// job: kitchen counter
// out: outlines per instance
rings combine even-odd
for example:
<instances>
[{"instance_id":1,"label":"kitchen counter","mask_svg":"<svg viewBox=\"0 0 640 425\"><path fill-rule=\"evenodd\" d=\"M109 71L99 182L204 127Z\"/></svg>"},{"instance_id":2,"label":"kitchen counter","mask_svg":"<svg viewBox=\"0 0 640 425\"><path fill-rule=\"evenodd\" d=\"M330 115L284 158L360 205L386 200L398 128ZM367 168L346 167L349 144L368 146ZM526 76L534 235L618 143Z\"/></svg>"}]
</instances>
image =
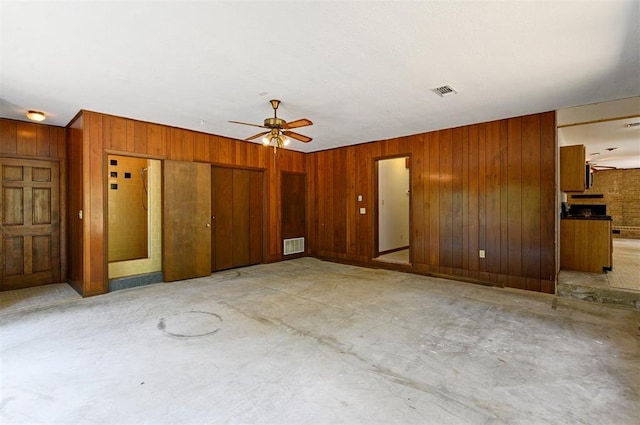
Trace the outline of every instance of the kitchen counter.
<instances>
[{"instance_id":1,"label":"kitchen counter","mask_svg":"<svg viewBox=\"0 0 640 425\"><path fill-rule=\"evenodd\" d=\"M610 216L569 216L562 217L560 231L560 263L561 269L597 273L601 273L612 268L612 221Z\"/></svg>"},{"instance_id":2,"label":"kitchen counter","mask_svg":"<svg viewBox=\"0 0 640 425\"><path fill-rule=\"evenodd\" d=\"M611 222L612 218L611 216L603 215L592 215L588 216L584 215L561 215L561 219L582 220L607 220Z\"/></svg>"}]
</instances>

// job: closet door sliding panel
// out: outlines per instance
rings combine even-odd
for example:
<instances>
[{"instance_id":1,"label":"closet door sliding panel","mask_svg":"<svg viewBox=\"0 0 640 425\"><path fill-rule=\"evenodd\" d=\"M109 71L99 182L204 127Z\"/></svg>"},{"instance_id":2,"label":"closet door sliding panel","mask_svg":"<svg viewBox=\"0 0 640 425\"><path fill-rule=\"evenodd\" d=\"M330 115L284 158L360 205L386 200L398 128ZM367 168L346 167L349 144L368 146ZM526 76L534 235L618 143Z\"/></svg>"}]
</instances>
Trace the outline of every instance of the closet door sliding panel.
<instances>
[{"instance_id":1,"label":"closet door sliding panel","mask_svg":"<svg viewBox=\"0 0 640 425\"><path fill-rule=\"evenodd\" d=\"M257 264L262 263L263 259L264 243L264 239L263 235L264 229L263 223L264 217L264 172L260 171L249 171L249 213L250 217L249 228L250 241L249 252L249 264Z\"/></svg>"},{"instance_id":2,"label":"closet door sliding panel","mask_svg":"<svg viewBox=\"0 0 640 425\"><path fill-rule=\"evenodd\" d=\"M211 245L211 270L215 271L261 263L263 259L264 175L263 171L213 166L211 172L212 179L211 186L211 215L213 223Z\"/></svg>"},{"instance_id":3,"label":"closet door sliding panel","mask_svg":"<svg viewBox=\"0 0 640 425\"><path fill-rule=\"evenodd\" d=\"M164 281L173 281L209 275L211 270L211 168L209 164L165 160L164 165L163 226L164 236L163 263Z\"/></svg>"},{"instance_id":4,"label":"closet door sliding panel","mask_svg":"<svg viewBox=\"0 0 640 425\"><path fill-rule=\"evenodd\" d=\"M233 169L221 167L212 167L211 202L212 208L211 212L212 222L212 245L211 268L212 271L227 269L233 267L232 237L233 233Z\"/></svg>"}]
</instances>

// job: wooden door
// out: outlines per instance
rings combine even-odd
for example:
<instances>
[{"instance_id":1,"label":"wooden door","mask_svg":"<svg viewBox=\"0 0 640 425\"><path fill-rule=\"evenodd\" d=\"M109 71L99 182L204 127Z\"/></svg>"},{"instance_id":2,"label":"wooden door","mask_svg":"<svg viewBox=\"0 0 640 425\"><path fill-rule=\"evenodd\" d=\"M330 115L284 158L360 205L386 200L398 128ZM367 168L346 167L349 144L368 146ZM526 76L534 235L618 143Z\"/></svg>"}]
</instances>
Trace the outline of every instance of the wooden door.
<instances>
[{"instance_id":1,"label":"wooden door","mask_svg":"<svg viewBox=\"0 0 640 425\"><path fill-rule=\"evenodd\" d=\"M0 215L0 257L2 266L0 276L0 290L9 290L60 282L60 229L59 162L2 158L0 162L1 178Z\"/></svg>"},{"instance_id":2,"label":"wooden door","mask_svg":"<svg viewBox=\"0 0 640 425\"><path fill-rule=\"evenodd\" d=\"M210 275L211 247L211 225L210 221L211 203L211 170L209 164L165 160L164 165L163 225L164 237L163 262L164 281L172 281Z\"/></svg>"},{"instance_id":3,"label":"wooden door","mask_svg":"<svg viewBox=\"0 0 640 425\"><path fill-rule=\"evenodd\" d=\"M250 263L249 259L250 237L249 226L250 222L249 203L249 170L234 169L233 172L233 236L232 240L233 266L238 267L244 266Z\"/></svg>"},{"instance_id":4,"label":"wooden door","mask_svg":"<svg viewBox=\"0 0 640 425\"><path fill-rule=\"evenodd\" d=\"M249 258L249 264L257 264L262 263L263 259L264 243L263 232L264 234L264 172L253 170L249 172Z\"/></svg>"},{"instance_id":5,"label":"wooden door","mask_svg":"<svg viewBox=\"0 0 640 425\"><path fill-rule=\"evenodd\" d=\"M213 223L212 232L212 247L211 270L215 271L261 263L263 258L263 244L264 180L262 171L219 167L212 167L212 180L211 189L212 209L211 214Z\"/></svg>"},{"instance_id":6,"label":"wooden door","mask_svg":"<svg viewBox=\"0 0 640 425\"><path fill-rule=\"evenodd\" d=\"M212 212L211 210L212 226L212 244L211 271L233 268L233 253L232 249L233 229L233 168L212 167L211 171L212 175L211 191Z\"/></svg>"},{"instance_id":7,"label":"wooden door","mask_svg":"<svg viewBox=\"0 0 640 425\"><path fill-rule=\"evenodd\" d=\"M306 237L306 177L304 174L283 172L281 182L281 192L282 200L281 205L282 223L281 232L283 240L293 238ZM294 254L294 256L305 255L303 254ZM292 257L287 254L287 258Z\"/></svg>"}]
</instances>

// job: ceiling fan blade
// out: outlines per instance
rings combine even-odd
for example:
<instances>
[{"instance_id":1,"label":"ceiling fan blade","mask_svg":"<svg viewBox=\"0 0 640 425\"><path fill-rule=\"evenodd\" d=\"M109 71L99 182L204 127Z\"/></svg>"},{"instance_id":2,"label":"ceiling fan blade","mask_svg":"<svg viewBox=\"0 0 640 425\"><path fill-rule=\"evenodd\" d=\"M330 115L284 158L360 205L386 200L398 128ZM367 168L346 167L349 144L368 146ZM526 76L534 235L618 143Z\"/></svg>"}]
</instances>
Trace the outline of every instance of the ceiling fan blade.
<instances>
[{"instance_id":1,"label":"ceiling fan blade","mask_svg":"<svg viewBox=\"0 0 640 425\"><path fill-rule=\"evenodd\" d=\"M290 131L283 131L282 133L287 136L289 137L305 143L312 141L312 138L301 134Z\"/></svg>"},{"instance_id":2,"label":"ceiling fan blade","mask_svg":"<svg viewBox=\"0 0 640 425\"><path fill-rule=\"evenodd\" d=\"M313 122L311 120L304 118L289 122L288 122L285 127L286 128L288 129L293 128L297 128L306 126L313 125Z\"/></svg>"},{"instance_id":3,"label":"ceiling fan blade","mask_svg":"<svg viewBox=\"0 0 640 425\"><path fill-rule=\"evenodd\" d=\"M262 125L259 125L255 124L242 122L236 121L229 121L227 122L238 124L252 126L262 128L268 128Z\"/></svg>"},{"instance_id":4,"label":"ceiling fan blade","mask_svg":"<svg viewBox=\"0 0 640 425\"><path fill-rule=\"evenodd\" d=\"M267 132L262 132L245 139L245 140L249 141L265 135L270 133L270 131L265 131Z\"/></svg>"}]
</instances>

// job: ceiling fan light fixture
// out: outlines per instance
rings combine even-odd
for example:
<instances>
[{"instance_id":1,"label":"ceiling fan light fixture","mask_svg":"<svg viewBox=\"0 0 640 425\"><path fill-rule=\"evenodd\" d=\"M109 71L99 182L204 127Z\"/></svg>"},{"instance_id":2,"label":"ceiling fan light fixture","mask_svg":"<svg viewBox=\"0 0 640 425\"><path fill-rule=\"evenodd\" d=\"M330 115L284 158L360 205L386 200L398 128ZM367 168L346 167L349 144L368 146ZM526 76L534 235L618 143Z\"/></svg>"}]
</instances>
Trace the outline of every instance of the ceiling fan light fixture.
<instances>
[{"instance_id":1,"label":"ceiling fan light fixture","mask_svg":"<svg viewBox=\"0 0 640 425\"><path fill-rule=\"evenodd\" d=\"M33 110L29 110L26 114L27 118L33 121L40 122L44 121L46 118L45 114L42 112Z\"/></svg>"},{"instance_id":2,"label":"ceiling fan light fixture","mask_svg":"<svg viewBox=\"0 0 640 425\"><path fill-rule=\"evenodd\" d=\"M263 144L263 145L267 146L269 145L271 140L270 137L269 137L266 136L261 139Z\"/></svg>"}]
</instances>

